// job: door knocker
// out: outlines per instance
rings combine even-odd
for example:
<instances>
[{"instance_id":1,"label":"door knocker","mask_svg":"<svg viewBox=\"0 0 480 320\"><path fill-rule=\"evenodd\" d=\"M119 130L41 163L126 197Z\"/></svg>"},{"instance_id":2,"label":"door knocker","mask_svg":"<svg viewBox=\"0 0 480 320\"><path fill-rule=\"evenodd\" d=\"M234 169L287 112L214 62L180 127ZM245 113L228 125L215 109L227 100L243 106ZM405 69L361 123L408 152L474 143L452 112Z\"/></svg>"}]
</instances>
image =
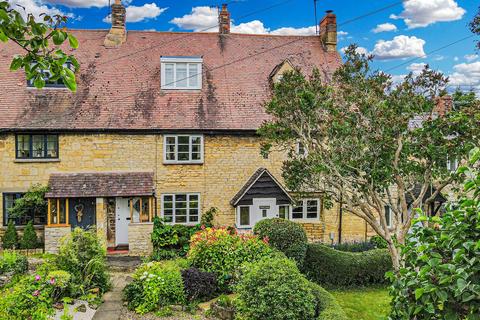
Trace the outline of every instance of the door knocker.
<instances>
[{"instance_id":1,"label":"door knocker","mask_svg":"<svg viewBox=\"0 0 480 320\"><path fill-rule=\"evenodd\" d=\"M84 208L84 206L83 204L79 204L75 206L74 209L76 213L77 218L77 222L80 223L82 222L82 218L84 214L83 212Z\"/></svg>"}]
</instances>

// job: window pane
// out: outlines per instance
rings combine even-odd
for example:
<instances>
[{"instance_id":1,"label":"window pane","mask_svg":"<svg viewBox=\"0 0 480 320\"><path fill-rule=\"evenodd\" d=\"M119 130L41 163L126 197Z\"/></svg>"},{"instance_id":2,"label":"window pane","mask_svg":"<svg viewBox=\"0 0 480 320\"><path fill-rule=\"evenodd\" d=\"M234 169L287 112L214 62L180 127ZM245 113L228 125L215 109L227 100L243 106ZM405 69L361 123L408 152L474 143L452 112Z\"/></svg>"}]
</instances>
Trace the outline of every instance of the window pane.
<instances>
[{"instance_id":1,"label":"window pane","mask_svg":"<svg viewBox=\"0 0 480 320\"><path fill-rule=\"evenodd\" d=\"M40 158L44 157L44 136L42 135L33 135L32 138L32 149L33 157L36 158Z\"/></svg>"},{"instance_id":2,"label":"window pane","mask_svg":"<svg viewBox=\"0 0 480 320\"><path fill-rule=\"evenodd\" d=\"M186 88L188 85L187 63L177 63L176 66L176 82L175 86L181 88Z\"/></svg>"},{"instance_id":3,"label":"window pane","mask_svg":"<svg viewBox=\"0 0 480 320\"><path fill-rule=\"evenodd\" d=\"M180 144L189 145L190 143L190 137L188 136L179 136L178 139L178 143Z\"/></svg>"},{"instance_id":4,"label":"window pane","mask_svg":"<svg viewBox=\"0 0 480 320\"><path fill-rule=\"evenodd\" d=\"M250 208L248 207L240 207L240 225L242 226L246 226L250 225Z\"/></svg>"},{"instance_id":5,"label":"window pane","mask_svg":"<svg viewBox=\"0 0 480 320\"><path fill-rule=\"evenodd\" d=\"M189 64L189 87L195 88L198 87L199 79L199 77L198 64Z\"/></svg>"},{"instance_id":6,"label":"window pane","mask_svg":"<svg viewBox=\"0 0 480 320\"><path fill-rule=\"evenodd\" d=\"M28 135L18 135L17 138L17 157L20 158L27 158L31 157L30 150L30 136Z\"/></svg>"},{"instance_id":7,"label":"window pane","mask_svg":"<svg viewBox=\"0 0 480 320\"><path fill-rule=\"evenodd\" d=\"M57 158L58 156L58 136L54 135L48 135L47 138L47 157L53 158Z\"/></svg>"},{"instance_id":8,"label":"window pane","mask_svg":"<svg viewBox=\"0 0 480 320\"><path fill-rule=\"evenodd\" d=\"M280 206L279 209L279 218L284 219L288 219L289 213L289 206Z\"/></svg>"},{"instance_id":9,"label":"window pane","mask_svg":"<svg viewBox=\"0 0 480 320\"><path fill-rule=\"evenodd\" d=\"M177 216L179 215L175 216L175 222L178 223L186 223L187 221L187 217L185 216Z\"/></svg>"},{"instance_id":10,"label":"window pane","mask_svg":"<svg viewBox=\"0 0 480 320\"><path fill-rule=\"evenodd\" d=\"M390 207L386 206L385 207L385 218L387 225L387 226L391 226L391 214Z\"/></svg>"},{"instance_id":11,"label":"window pane","mask_svg":"<svg viewBox=\"0 0 480 320\"><path fill-rule=\"evenodd\" d=\"M199 221L199 217L198 216L194 216L190 215L189 219L190 217L190 222L197 222Z\"/></svg>"},{"instance_id":12,"label":"window pane","mask_svg":"<svg viewBox=\"0 0 480 320\"><path fill-rule=\"evenodd\" d=\"M140 199L138 198L134 198L130 200L133 201L133 221L130 222L133 223L139 223L140 221L140 209L141 211L140 203Z\"/></svg>"},{"instance_id":13,"label":"window pane","mask_svg":"<svg viewBox=\"0 0 480 320\"><path fill-rule=\"evenodd\" d=\"M188 153L190 149L188 144L184 145L179 144L178 147L179 154L180 153Z\"/></svg>"},{"instance_id":14,"label":"window pane","mask_svg":"<svg viewBox=\"0 0 480 320\"><path fill-rule=\"evenodd\" d=\"M189 161L190 159L189 153L179 153L178 156L178 161Z\"/></svg>"},{"instance_id":15,"label":"window pane","mask_svg":"<svg viewBox=\"0 0 480 320\"><path fill-rule=\"evenodd\" d=\"M61 224L65 224L66 222L66 201L65 199L61 199L60 198L59 203L60 220L59 223Z\"/></svg>"},{"instance_id":16,"label":"window pane","mask_svg":"<svg viewBox=\"0 0 480 320\"><path fill-rule=\"evenodd\" d=\"M299 203L299 206L293 207L292 214L292 218L297 219L302 219L303 217L303 203Z\"/></svg>"},{"instance_id":17,"label":"window pane","mask_svg":"<svg viewBox=\"0 0 480 320\"><path fill-rule=\"evenodd\" d=\"M50 199L51 213L51 224L58 224L57 217L57 200L55 199Z\"/></svg>"},{"instance_id":18,"label":"window pane","mask_svg":"<svg viewBox=\"0 0 480 320\"><path fill-rule=\"evenodd\" d=\"M201 143L201 137L192 137L192 144L196 145L200 145Z\"/></svg>"},{"instance_id":19,"label":"window pane","mask_svg":"<svg viewBox=\"0 0 480 320\"><path fill-rule=\"evenodd\" d=\"M307 203L307 218L317 218L318 208L318 201L316 200L308 200Z\"/></svg>"},{"instance_id":20,"label":"window pane","mask_svg":"<svg viewBox=\"0 0 480 320\"><path fill-rule=\"evenodd\" d=\"M192 153L192 159L190 160L197 160L195 161L201 160L201 154L199 153Z\"/></svg>"},{"instance_id":21,"label":"window pane","mask_svg":"<svg viewBox=\"0 0 480 320\"><path fill-rule=\"evenodd\" d=\"M168 87L174 86L174 80L175 82L174 75L174 71L175 65L173 64L165 64L165 86Z\"/></svg>"}]
</instances>

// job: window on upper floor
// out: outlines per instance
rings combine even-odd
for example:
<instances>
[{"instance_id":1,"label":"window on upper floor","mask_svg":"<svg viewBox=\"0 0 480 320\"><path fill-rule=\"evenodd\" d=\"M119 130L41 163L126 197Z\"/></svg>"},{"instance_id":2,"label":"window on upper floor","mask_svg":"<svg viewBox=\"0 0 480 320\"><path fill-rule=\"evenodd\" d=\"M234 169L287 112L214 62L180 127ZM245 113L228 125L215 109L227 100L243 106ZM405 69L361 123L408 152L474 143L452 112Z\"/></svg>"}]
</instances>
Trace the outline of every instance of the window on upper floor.
<instances>
[{"instance_id":1,"label":"window on upper floor","mask_svg":"<svg viewBox=\"0 0 480 320\"><path fill-rule=\"evenodd\" d=\"M203 152L204 148L203 143L203 135L164 135L164 163L171 164L198 164L203 163Z\"/></svg>"},{"instance_id":2,"label":"window on upper floor","mask_svg":"<svg viewBox=\"0 0 480 320\"><path fill-rule=\"evenodd\" d=\"M16 134L16 159L57 159L59 155L58 135L48 134Z\"/></svg>"},{"instance_id":3,"label":"window on upper floor","mask_svg":"<svg viewBox=\"0 0 480 320\"><path fill-rule=\"evenodd\" d=\"M200 90L202 87L202 67L203 59L200 57L161 57L161 88L169 90Z\"/></svg>"},{"instance_id":4,"label":"window on upper floor","mask_svg":"<svg viewBox=\"0 0 480 320\"><path fill-rule=\"evenodd\" d=\"M385 218L387 227L390 228L393 226L393 220L392 211L390 206L386 206L384 207L385 213Z\"/></svg>"},{"instance_id":5,"label":"window on upper floor","mask_svg":"<svg viewBox=\"0 0 480 320\"><path fill-rule=\"evenodd\" d=\"M320 210L320 200L318 199L303 199L298 202L296 206L293 207L292 214L292 219L317 219L319 218Z\"/></svg>"},{"instance_id":6,"label":"window on upper floor","mask_svg":"<svg viewBox=\"0 0 480 320\"><path fill-rule=\"evenodd\" d=\"M303 143L301 142L297 142L296 145L296 150L295 150L297 155L303 157L307 156L307 152Z\"/></svg>"},{"instance_id":7,"label":"window on upper floor","mask_svg":"<svg viewBox=\"0 0 480 320\"><path fill-rule=\"evenodd\" d=\"M181 193L177 194L162 194L162 215L166 222L178 224L198 224L200 221L200 194L196 193Z\"/></svg>"},{"instance_id":8,"label":"window on upper floor","mask_svg":"<svg viewBox=\"0 0 480 320\"><path fill-rule=\"evenodd\" d=\"M51 78L51 74L49 70L41 70L41 73L44 75L45 85L46 88L50 87L51 88L66 88L66 87L61 77L57 79L49 79ZM30 87L35 87L34 84L34 79L29 79L31 80L27 80L27 86ZM72 63L71 62L67 62L64 66L65 66L74 71L74 68Z\"/></svg>"},{"instance_id":9,"label":"window on upper floor","mask_svg":"<svg viewBox=\"0 0 480 320\"><path fill-rule=\"evenodd\" d=\"M46 225L47 219L46 212L39 212L33 211L25 213L24 215L18 218L9 218L9 210L13 207L16 200L21 199L24 195L24 193L3 193L3 225L6 226L9 221L13 221L16 226L22 226L26 225L29 221L33 221L33 225Z\"/></svg>"}]
</instances>

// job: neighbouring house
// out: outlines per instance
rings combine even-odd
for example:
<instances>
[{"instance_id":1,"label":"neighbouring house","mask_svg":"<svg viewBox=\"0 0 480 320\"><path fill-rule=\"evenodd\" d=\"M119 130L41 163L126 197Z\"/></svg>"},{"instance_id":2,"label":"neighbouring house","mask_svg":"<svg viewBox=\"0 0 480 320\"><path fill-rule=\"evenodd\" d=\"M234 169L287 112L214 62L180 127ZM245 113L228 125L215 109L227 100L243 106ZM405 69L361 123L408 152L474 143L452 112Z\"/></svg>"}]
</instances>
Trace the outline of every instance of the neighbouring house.
<instances>
[{"instance_id":1,"label":"neighbouring house","mask_svg":"<svg viewBox=\"0 0 480 320\"><path fill-rule=\"evenodd\" d=\"M59 239L76 227L96 226L98 233L104 236L110 248L129 248L131 254L145 254L151 250L150 238L153 217L160 216L170 223L193 225L199 223L202 213L213 207L219 208L216 224L249 230L260 220L277 216L303 224L311 241L337 242L340 236L343 241L364 240L373 233L363 220L342 211L338 204L327 210L318 192L300 200L283 187L281 171L286 154L276 151L265 159L260 153L261 140L255 131L269 118L262 107L271 94L272 82L279 81L283 72L299 67L308 75L317 67L327 79L341 63L336 41L336 16L329 11L320 24L320 34L311 36L248 35L230 33L230 15L225 5L219 15L219 32L191 33L127 31L125 9L117 0L112 7L112 30L70 30L79 40L80 48L73 52L82 66L77 76L78 91L71 94L60 81L49 82L44 90L36 90L22 72L9 72L10 61L19 49L12 43L0 46L0 171L0 222L4 230L8 220L8 209L33 184L48 184L48 215L13 219L20 231L29 219L33 221L49 252L58 250Z\"/></svg>"}]
</instances>

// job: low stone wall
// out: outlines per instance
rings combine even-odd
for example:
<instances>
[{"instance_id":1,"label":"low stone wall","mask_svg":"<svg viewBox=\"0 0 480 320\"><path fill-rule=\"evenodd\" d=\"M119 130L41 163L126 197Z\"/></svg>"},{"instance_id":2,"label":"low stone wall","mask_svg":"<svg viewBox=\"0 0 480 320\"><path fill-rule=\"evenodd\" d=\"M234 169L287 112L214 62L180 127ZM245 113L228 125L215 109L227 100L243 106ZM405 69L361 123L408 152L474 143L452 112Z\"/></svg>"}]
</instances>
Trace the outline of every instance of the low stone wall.
<instances>
[{"instance_id":1,"label":"low stone wall","mask_svg":"<svg viewBox=\"0 0 480 320\"><path fill-rule=\"evenodd\" d=\"M45 229L45 252L50 253L57 254L59 250L60 244L60 239L70 234L71 232L71 228L70 226L66 227L52 227L46 226Z\"/></svg>"},{"instance_id":2,"label":"low stone wall","mask_svg":"<svg viewBox=\"0 0 480 320\"><path fill-rule=\"evenodd\" d=\"M129 251L129 255L141 256L145 256L151 254L153 250L153 247L151 241L151 234L153 230L153 223L132 223L134 224L129 224L128 229Z\"/></svg>"}]
</instances>

